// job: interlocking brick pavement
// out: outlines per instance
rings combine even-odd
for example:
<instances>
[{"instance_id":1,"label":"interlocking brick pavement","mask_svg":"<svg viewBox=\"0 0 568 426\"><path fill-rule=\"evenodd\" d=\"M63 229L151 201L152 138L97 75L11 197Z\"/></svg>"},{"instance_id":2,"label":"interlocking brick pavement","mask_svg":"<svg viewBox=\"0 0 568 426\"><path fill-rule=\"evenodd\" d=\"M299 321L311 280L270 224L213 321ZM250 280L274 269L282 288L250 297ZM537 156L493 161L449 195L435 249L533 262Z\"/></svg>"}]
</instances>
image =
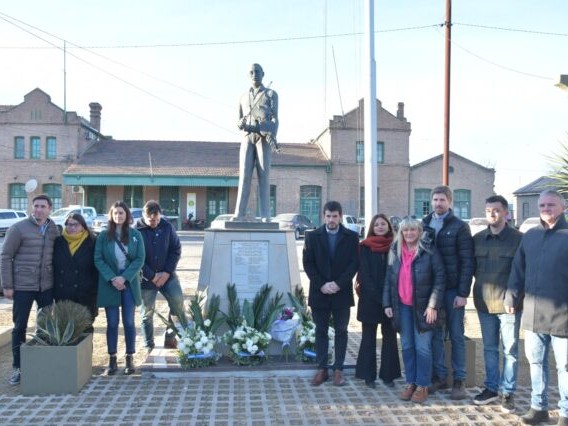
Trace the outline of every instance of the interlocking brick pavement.
<instances>
[{"instance_id":1,"label":"interlocking brick pavement","mask_svg":"<svg viewBox=\"0 0 568 426\"><path fill-rule=\"evenodd\" d=\"M517 414L503 414L498 403L479 407L470 403L479 390L476 386L467 389L468 399L461 401L449 400L449 391L431 395L423 405L400 401L398 395L404 383L403 379L397 380L395 389L384 387L379 380L376 390L368 389L362 381L355 379L353 369L346 368L347 386L338 388L328 382L316 388L309 385L313 370L299 369L285 369L278 371L255 371L244 366L234 370L244 377L226 371L221 374L209 371L175 372L169 375L138 373L132 376L118 375L109 378L101 375L106 359L104 317L102 312L95 324L95 349L93 377L78 395L57 395L25 397L20 394L17 386L10 386L5 382L11 367L11 352L8 344L0 349L0 425L253 425L275 424L280 425L510 425L520 424ZM470 300L466 316L466 334L477 342L476 381L479 386L483 383L483 354L477 317ZM521 334L519 388L515 396L519 415L530 407L530 383ZM198 269L198 255L180 263L185 292L194 291ZM360 341L360 327L353 308L351 319L347 360L348 365L354 365ZM549 392L551 416L557 416L558 391L553 356L550 357L551 387ZM0 297L0 325L11 326L11 302ZM142 349L136 355L137 364L141 365L146 357ZM156 321L157 336L164 328ZM164 300L159 300L158 309L164 309ZM137 347L142 348L141 339L138 335ZM170 354L170 365L175 363ZM119 354L125 350L119 346Z\"/></svg>"},{"instance_id":2,"label":"interlocking brick pavement","mask_svg":"<svg viewBox=\"0 0 568 426\"><path fill-rule=\"evenodd\" d=\"M308 378L300 376L278 377L204 377L148 378L141 376L94 377L79 395L32 397L0 396L0 423L7 425L17 424L66 425L88 424L99 425L261 425L271 424L294 425L325 425L342 424L367 425L510 425L519 423L517 415L501 413L498 405L474 406L470 402L477 390L472 388L467 389L469 400L455 402L448 399L448 393L441 392L429 397L423 405L400 401L398 397L401 381L397 380L397 387L389 388L379 385L376 391L368 388L348 374L349 385L339 388L328 383L316 388L310 386ZM518 405L527 409L530 396L527 387L517 393Z\"/></svg>"}]
</instances>

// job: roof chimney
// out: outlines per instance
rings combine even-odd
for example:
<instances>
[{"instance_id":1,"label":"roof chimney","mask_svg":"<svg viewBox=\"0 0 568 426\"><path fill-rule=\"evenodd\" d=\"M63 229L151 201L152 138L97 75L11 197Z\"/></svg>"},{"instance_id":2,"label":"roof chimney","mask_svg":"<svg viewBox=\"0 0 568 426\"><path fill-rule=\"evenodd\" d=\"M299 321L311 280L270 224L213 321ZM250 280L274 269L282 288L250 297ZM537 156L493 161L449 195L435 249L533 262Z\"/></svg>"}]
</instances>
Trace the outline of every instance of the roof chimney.
<instances>
[{"instance_id":1,"label":"roof chimney","mask_svg":"<svg viewBox=\"0 0 568 426\"><path fill-rule=\"evenodd\" d=\"M406 121L406 119L404 115L404 104L403 102L399 102L396 116L397 118L398 119L402 121Z\"/></svg>"},{"instance_id":2,"label":"roof chimney","mask_svg":"<svg viewBox=\"0 0 568 426\"><path fill-rule=\"evenodd\" d=\"M99 103L95 102L93 102L89 104L90 110L90 123L93 128L100 132L101 122L101 113L102 107Z\"/></svg>"}]
</instances>

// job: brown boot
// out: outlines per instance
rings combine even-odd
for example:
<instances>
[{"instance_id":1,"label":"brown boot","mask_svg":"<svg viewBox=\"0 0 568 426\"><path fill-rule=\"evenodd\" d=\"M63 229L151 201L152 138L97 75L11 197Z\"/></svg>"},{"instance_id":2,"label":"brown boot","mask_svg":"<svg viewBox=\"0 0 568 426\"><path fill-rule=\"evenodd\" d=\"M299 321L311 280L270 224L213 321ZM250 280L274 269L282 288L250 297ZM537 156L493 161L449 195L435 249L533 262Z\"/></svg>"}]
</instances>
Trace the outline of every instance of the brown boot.
<instances>
[{"instance_id":1,"label":"brown boot","mask_svg":"<svg viewBox=\"0 0 568 426\"><path fill-rule=\"evenodd\" d=\"M407 384L405 388L403 390L400 395L400 399L404 401L408 401L411 400L413 394L416 389L416 385L414 384Z\"/></svg>"},{"instance_id":2,"label":"brown boot","mask_svg":"<svg viewBox=\"0 0 568 426\"><path fill-rule=\"evenodd\" d=\"M172 336L166 336L164 340L164 348L167 349L177 349L177 340L175 336L176 335Z\"/></svg>"},{"instance_id":3,"label":"brown boot","mask_svg":"<svg viewBox=\"0 0 568 426\"><path fill-rule=\"evenodd\" d=\"M311 382L312 386L318 386L325 382L329 379L329 375L327 369L319 369L315 376L313 378Z\"/></svg>"},{"instance_id":4,"label":"brown boot","mask_svg":"<svg viewBox=\"0 0 568 426\"><path fill-rule=\"evenodd\" d=\"M428 395L428 388L423 386L418 386L414 392L412 396L411 400L416 403L422 403L427 399Z\"/></svg>"},{"instance_id":5,"label":"brown boot","mask_svg":"<svg viewBox=\"0 0 568 426\"><path fill-rule=\"evenodd\" d=\"M333 384L336 386L345 386L346 384L346 382L344 378L343 379L342 371L340 370L335 370L333 380Z\"/></svg>"}]
</instances>

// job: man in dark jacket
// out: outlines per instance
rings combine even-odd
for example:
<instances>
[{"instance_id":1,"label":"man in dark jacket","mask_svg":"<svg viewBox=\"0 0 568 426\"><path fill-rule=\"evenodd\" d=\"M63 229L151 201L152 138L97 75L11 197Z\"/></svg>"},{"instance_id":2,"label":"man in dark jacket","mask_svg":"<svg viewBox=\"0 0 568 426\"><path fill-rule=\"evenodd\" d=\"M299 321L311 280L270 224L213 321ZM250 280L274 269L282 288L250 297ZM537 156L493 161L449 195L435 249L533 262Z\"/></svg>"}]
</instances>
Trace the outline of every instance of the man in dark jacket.
<instances>
[{"instance_id":1,"label":"man in dark jacket","mask_svg":"<svg viewBox=\"0 0 568 426\"><path fill-rule=\"evenodd\" d=\"M557 191L547 190L540 194L538 204L540 213L541 225L531 229L524 235L514 259L504 303L508 313L513 313L523 310L521 326L525 331L525 353L530 365L531 384L532 388L530 409L520 420L526 424L535 424L548 421L548 378L549 374L548 357L549 349L552 345L556 362L560 397L558 425L568 425L568 229L568 224L564 216L566 204L564 199Z\"/></svg>"},{"instance_id":2,"label":"man in dark jacket","mask_svg":"<svg viewBox=\"0 0 568 426\"><path fill-rule=\"evenodd\" d=\"M469 227L466 223L454 215L450 206L452 202L452 190L447 186L442 185L435 188L432 192L432 206L434 211L423 219L426 238L433 242L443 258L446 272L446 288L444 296L444 309L446 313L446 326L449 332L452 350L451 358L453 370L453 384L451 399L458 400L466 398L464 383L466 376L465 361L466 353L465 346L464 323L465 307L470 290L474 268L474 260L473 241ZM447 369L445 365L444 344L443 340L444 332L443 328L437 328L434 332L432 344L433 360L433 371L434 375L430 392L447 387Z\"/></svg>"},{"instance_id":3,"label":"man in dark jacket","mask_svg":"<svg viewBox=\"0 0 568 426\"><path fill-rule=\"evenodd\" d=\"M26 334L28 319L35 300L39 309L52 303L53 299L53 268L52 263L54 242L59 234L57 226L50 220L49 215L52 209L52 201L47 195L39 195L33 199L32 213L30 217L14 224L7 231L2 249L0 266L2 285L5 297L13 300L13 317L14 327L12 333L13 370L9 381L10 385L18 385L20 381L20 347L26 340Z\"/></svg>"},{"instance_id":4,"label":"man in dark jacket","mask_svg":"<svg viewBox=\"0 0 568 426\"><path fill-rule=\"evenodd\" d=\"M507 224L508 206L507 200L499 194L486 199L485 212L489 227L473 236L476 260L475 281L473 292L474 303L477 310L482 334L485 366L485 389L473 398L473 404L484 405L498 399L501 392L502 411L510 413L515 411L514 396L517 387L518 343L521 311L508 315L503 304L513 259L522 237L522 233ZM500 372L499 360L500 344L503 348L503 371Z\"/></svg>"},{"instance_id":5,"label":"man in dark jacket","mask_svg":"<svg viewBox=\"0 0 568 426\"><path fill-rule=\"evenodd\" d=\"M155 303L158 292L162 294L169 305L170 313L180 319L182 324L186 323L185 311L181 286L176 273L176 268L181 256L181 244L176 232L172 225L161 217L162 211L160 206L156 201L152 200L146 203L143 209L143 217L137 222L136 227L142 235L145 246L145 262L142 269L143 278L141 283L142 299L141 315L142 319L141 329L146 348L150 351L155 347L154 339L153 320L155 308ZM165 339L164 348L177 348L175 333L168 329Z\"/></svg>"},{"instance_id":6,"label":"man in dark jacket","mask_svg":"<svg viewBox=\"0 0 568 426\"><path fill-rule=\"evenodd\" d=\"M324 207L324 225L313 231L306 233L303 254L303 263L304 269L310 281L308 303L311 308L316 329L316 361L318 365L318 370L311 383L316 387L328 380L328 329L330 317L333 316L335 331L335 341L334 372L333 383L337 386L344 386L345 382L342 373L347 344L347 328L350 316L350 308L354 305L353 286L352 281L358 268L358 247L359 239L356 233L347 229L341 224L342 210L340 203L333 201L328 201Z\"/></svg>"}]
</instances>

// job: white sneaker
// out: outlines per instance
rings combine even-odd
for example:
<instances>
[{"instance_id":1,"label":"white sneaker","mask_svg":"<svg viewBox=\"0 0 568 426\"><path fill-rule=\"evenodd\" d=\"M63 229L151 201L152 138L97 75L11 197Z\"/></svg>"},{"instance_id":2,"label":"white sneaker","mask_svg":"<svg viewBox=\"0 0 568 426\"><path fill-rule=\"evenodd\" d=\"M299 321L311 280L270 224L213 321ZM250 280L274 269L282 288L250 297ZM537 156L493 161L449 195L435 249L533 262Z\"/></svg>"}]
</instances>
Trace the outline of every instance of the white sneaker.
<instances>
[{"instance_id":1,"label":"white sneaker","mask_svg":"<svg viewBox=\"0 0 568 426\"><path fill-rule=\"evenodd\" d=\"M19 368L14 368L11 376L9 380L9 384L12 385L16 385L20 384L20 376L21 376Z\"/></svg>"}]
</instances>

